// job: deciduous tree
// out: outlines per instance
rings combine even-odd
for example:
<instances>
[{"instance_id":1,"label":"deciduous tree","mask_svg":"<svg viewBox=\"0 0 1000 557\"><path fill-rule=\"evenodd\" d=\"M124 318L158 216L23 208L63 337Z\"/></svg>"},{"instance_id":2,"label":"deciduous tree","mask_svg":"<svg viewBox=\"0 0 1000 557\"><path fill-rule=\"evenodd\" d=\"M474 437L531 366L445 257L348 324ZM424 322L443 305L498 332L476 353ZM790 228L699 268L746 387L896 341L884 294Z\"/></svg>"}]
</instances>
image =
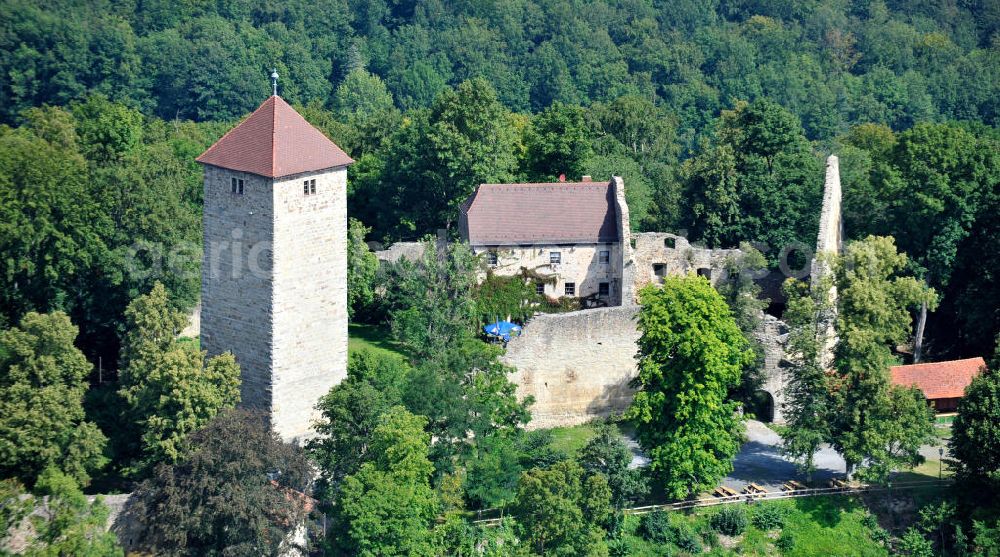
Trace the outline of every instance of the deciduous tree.
<instances>
[{"instance_id":1,"label":"deciduous tree","mask_svg":"<svg viewBox=\"0 0 1000 557\"><path fill-rule=\"evenodd\" d=\"M131 303L126 311L126 332L121 359L124 365L121 371L119 393L127 405L127 418L133 426L124 431L123 452L137 458L138 471L147 472L158 462L175 462L182 456L186 435L202 427L222 409L232 407L239 401L240 370L231 352L205 360L205 353L175 339L186 320L185 315L169 307L166 290L158 282L149 293L139 297Z\"/></svg>"},{"instance_id":2,"label":"deciduous tree","mask_svg":"<svg viewBox=\"0 0 1000 557\"><path fill-rule=\"evenodd\" d=\"M275 555L308 514L311 503L307 495L311 482L311 467L303 452L295 446L283 443L270 429L265 417L240 410L228 410L216 416L203 428L191 435L181 458L174 463L158 466L153 475L139 486L130 518L137 521L142 531L137 546L155 554L175 556L227 555L241 556Z\"/></svg>"},{"instance_id":3,"label":"deciduous tree","mask_svg":"<svg viewBox=\"0 0 1000 557\"><path fill-rule=\"evenodd\" d=\"M641 309L639 315L639 372L634 384L640 388L625 416L636 422L639 441L652 459L651 468L655 478L670 497L681 498L711 486L732 470L732 460L739 448L743 433L742 423L736 412L736 403L727 399L728 390L738 383L742 368L753 357L746 341L724 300L704 277L667 277L662 288L648 287L640 293Z\"/></svg>"},{"instance_id":4,"label":"deciduous tree","mask_svg":"<svg viewBox=\"0 0 1000 557\"><path fill-rule=\"evenodd\" d=\"M436 494L430 486L429 479L434 467L428 459L430 436L424 432L425 418L413 414L397 406L382 415L372 435L371 448L374 458L361 466L357 473L344 479L337 503L338 521L341 527L341 544L350 554L365 557L388 555L430 556L434 554L431 531L438 506Z\"/></svg>"},{"instance_id":5,"label":"deciduous tree","mask_svg":"<svg viewBox=\"0 0 1000 557\"><path fill-rule=\"evenodd\" d=\"M838 291L836 328L839 338L835 352L837 380L831 442L847 462L849 473L857 472L874 479L883 479L894 469L914 466L922 460L917 449L931 439L933 431L932 412L917 389L891 386L888 368L897 363L891 349L908 340L912 326L911 309L925 302L932 308L936 300L935 293L918 280L901 274L907 264L907 255L897 252L892 237L870 237L848 245L845 253L834 265Z\"/></svg>"},{"instance_id":6,"label":"deciduous tree","mask_svg":"<svg viewBox=\"0 0 1000 557\"><path fill-rule=\"evenodd\" d=\"M42 471L50 467L61 471L78 483L87 484L91 474L108 462L103 453L106 439L97 426L86 420L82 403L87 386L86 378L92 367L74 343L78 330L64 313L40 314L31 312L24 316L18 326L0 332L0 474L18 479L32 486Z\"/></svg>"}]
</instances>

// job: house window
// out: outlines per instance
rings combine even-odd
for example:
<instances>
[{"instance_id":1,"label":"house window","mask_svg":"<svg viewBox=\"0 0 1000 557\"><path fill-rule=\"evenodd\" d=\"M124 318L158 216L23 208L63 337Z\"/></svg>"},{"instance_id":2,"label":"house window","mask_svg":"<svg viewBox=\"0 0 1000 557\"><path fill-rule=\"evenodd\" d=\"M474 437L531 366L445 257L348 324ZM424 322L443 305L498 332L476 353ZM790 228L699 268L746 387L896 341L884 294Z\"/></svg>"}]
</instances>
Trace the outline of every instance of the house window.
<instances>
[{"instance_id":1,"label":"house window","mask_svg":"<svg viewBox=\"0 0 1000 557\"><path fill-rule=\"evenodd\" d=\"M600 282L599 285L599 291L598 295L602 297L608 297L610 294L610 284L606 282Z\"/></svg>"},{"instance_id":2,"label":"house window","mask_svg":"<svg viewBox=\"0 0 1000 557\"><path fill-rule=\"evenodd\" d=\"M541 282L539 282L535 284L535 291L537 295L544 295L545 293L545 284Z\"/></svg>"},{"instance_id":3,"label":"house window","mask_svg":"<svg viewBox=\"0 0 1000 557\"><path fill-rule=\"evenodd\" d=\"M608 264L610 261L610 251L600 251L599 254L599 263L604 264Z\"/></svg>"},{"instance_id":4,"label":"house window","mask_svg":"<svg viewBox=\"0 0 1000 557\"><path fill-rule=\"evenodd\" d=\"M566 282L564 286L564 294L567 296L576 296L575 286L575 282Z\"/></svg>"},{"instance_id":5,"label":"house window","mask_svg":"<svg viewBox=\"0 0 1000 557\"><path fill-rule=\"evenodd\" d=\"M560 264L561 262L561 252L555 251L551 252L550 253L550 264Z\"/></svg>"},{"instance_id":6,"label":"house window","mask_svg":"<svg viewBox=\"0 0 1000 557\"><path fill-rule=\"evenodd\" d=\"M244 195L244 180L233 177L231 180L231 193L240 195Z\"/></svg>"},{"instance_id":7,"label":"house window","mask_svg":"<svg viewBox=\"0 0 1000 557\"><path fill-rule=\"evenodd\" d=\"M316 179L311 179L309 180L305 180L303 184L303 191L304 195L312 195L316 193Z\"/></svg>"},{"instance_id":8,"label":"house window","mask_svg":"<svg viewBox=\"0 0 1000 557\"><path fill-rule=\"evenodd\" d=\"M494 251L489 251L487 254L488 265L493 266L497 266L498 262L498 254Z\"/></svg>"}]
</instances>

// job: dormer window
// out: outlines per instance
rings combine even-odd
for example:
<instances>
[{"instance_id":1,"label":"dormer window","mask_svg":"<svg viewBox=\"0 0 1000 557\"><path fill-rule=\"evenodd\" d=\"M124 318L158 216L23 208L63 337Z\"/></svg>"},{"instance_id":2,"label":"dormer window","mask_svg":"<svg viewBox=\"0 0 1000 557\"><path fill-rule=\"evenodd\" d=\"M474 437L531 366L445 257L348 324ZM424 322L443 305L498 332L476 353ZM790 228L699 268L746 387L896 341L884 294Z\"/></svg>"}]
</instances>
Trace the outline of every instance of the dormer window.
<instances>
[{"instance_id":1,"label":"dormer window","mask_svg":"<svg viewBox=\"0 0 1000 557\"><path fill-rule=\"evenodd\" d=\"M231 180L231 193L239 195L244 195L244 180L233 177Z\"/></svg>"},{"instance_id":2,"label":"dormer window","mask_svg":"<svg viewBox=\"0 0 1000 557\"><path fill-rule=\"evenodd\" d=\"M312 195L316 193L316 181L317 180L313 179L303 181L303 191L304 195Z\"/></svg>"}]
</instances>

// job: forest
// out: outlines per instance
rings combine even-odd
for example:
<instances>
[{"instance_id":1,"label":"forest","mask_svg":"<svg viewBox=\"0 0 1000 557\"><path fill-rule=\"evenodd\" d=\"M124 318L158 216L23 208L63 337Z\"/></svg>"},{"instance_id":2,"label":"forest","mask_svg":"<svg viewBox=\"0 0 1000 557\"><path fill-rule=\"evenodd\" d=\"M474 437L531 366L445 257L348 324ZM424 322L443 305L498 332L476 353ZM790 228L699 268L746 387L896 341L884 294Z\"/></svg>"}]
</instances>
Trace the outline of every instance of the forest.
<instances>
[{"instance_id":1,"label":"forest","mask_svg":"<svg viewBox=\"0 0 1000 557\"><path fill-rule=\"evenodd\" d=\"M929 309L923 349L927 358L994 357L1000 329L1000 4L991 0L622 0L403 1L385 0L61 0L0 2L0 381L0 472L96 523L77 485L117 490L143 485L146 505L176 519L152 536L177 554L205 554L236 542L252 544L233 554L251 554L278 531L239 531L244 517L225 515L232 539L220 541L185 518L189 501L156 497L244 481L218 460L252 459L244 473L270 473L276 462L288 463L286 486L306 485L310 464L324 471L315 494L321 507L343 496L357 502L331 514L342 533L323 541L327 554L461 554L485 543L498 552L518 538L533 554L608 554L602 536L621 529L621 509L652 489L626 471L617 437L601 430L574 460L559 456L545 434L524 432L531 406L517 401L495 352L474 337L492 299L509 295L502 283L475 287L468 253L380 270L364 240L387 244L424 239L442 229L456 239L458 208L479 183L623 177L635 231L677 232L711 248L753 244L772 268L789 248L815 245L826 155L837 154L844 188L845 234L860 246L843 261L884 261L885 276L867 277L856 293L878 287L893 301L858 295L854 326L885 329L841 355L846 366L884 365L909 338L906 321L923 305ZM238 367L231 357L206 359L193 343L172 341L200 297L202 170L193 159L271 95L271 69L279 73L278 93L357 161L348 171L350 294L353 323L384 328L400 356L352 355L350 378L323 399L327 441L296 452L253 430L254 417L226 410L238 401ZM649 293L643 306L650 317L671 303L704 303L717 310L705 318L743 349L739 324L716 319L733 300L679 279L661 298ZM819 441L837 442L863 428L845 418L802 411L790 443L805 468ZM865 414L881 401L922 424L921 405L883 385L866 385L874 399L821 402ZM659 517L629 522L628 531L681 548L697 537L690 528ZM483 540L458 515L492 507L508 507L521 520ZM399 529L373 542L357 532L375 529L381 501L402 497L411 503ZM996 480L997 469L971 435L954 441L969 477ZM674 426L661 406L640 397L630 412L662 416L636 430L647 446L666 443L659 432ZM923 531L945 555L960 554L961 522L940 517ZM684 497L707 485L670 476L682 467L665 456L652 490ZM875 464L910 466L923 426L910 436L881 432L908 449L872 457ZM977 385L982 398L968 406L970 428L989 421L997 374ZM746 355L734 348L719 383L736 390ZM541 502L570 509L573 520L549 530ZM816 309L807 297L789 295L789 322ZM859 438L838 448L860 461L874 449ZM285 495L253 504L298 513ZM54 378L61 385L38 403L30 392ZM739 437L735 433L715 457L725 463ZM430 320L445 324L437 338L420 332ZM814 385L801 382L798 402L818 394ZM650 366L670 369L648 344ZM979 522L984 544L1000 530ZM190 532L189 546L175 545L181 527ZM373 458L372 445L400 458ZM483 371L476 381L462 379L470 368ZM842 269L843 289L858 278ZM4 481L0 497L19 490ZM219 440L246 436L238 447ZM654 371L642 380L660 388ZM14 372L34 368L41 379Z\"/></svg>"}]
</instances>

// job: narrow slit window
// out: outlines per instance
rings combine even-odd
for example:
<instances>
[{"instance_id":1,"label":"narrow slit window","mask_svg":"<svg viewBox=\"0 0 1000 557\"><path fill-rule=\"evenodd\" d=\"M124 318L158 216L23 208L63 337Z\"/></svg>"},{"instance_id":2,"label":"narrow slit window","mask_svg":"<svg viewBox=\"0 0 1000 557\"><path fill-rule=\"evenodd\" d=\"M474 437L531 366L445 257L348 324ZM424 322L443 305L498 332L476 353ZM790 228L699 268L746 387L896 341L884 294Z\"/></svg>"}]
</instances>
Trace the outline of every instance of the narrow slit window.
<instances>
[{"instance_id":1,"label":"narrow slit window","mask_svg":"<svg viewBox=\"0 0 1000 557\"><path fill-rule=\"evenodd\" d=\"M309 182L310 192L311 195L316 193L316 180L312 178Z\"/></svg>"}]
</instances>

